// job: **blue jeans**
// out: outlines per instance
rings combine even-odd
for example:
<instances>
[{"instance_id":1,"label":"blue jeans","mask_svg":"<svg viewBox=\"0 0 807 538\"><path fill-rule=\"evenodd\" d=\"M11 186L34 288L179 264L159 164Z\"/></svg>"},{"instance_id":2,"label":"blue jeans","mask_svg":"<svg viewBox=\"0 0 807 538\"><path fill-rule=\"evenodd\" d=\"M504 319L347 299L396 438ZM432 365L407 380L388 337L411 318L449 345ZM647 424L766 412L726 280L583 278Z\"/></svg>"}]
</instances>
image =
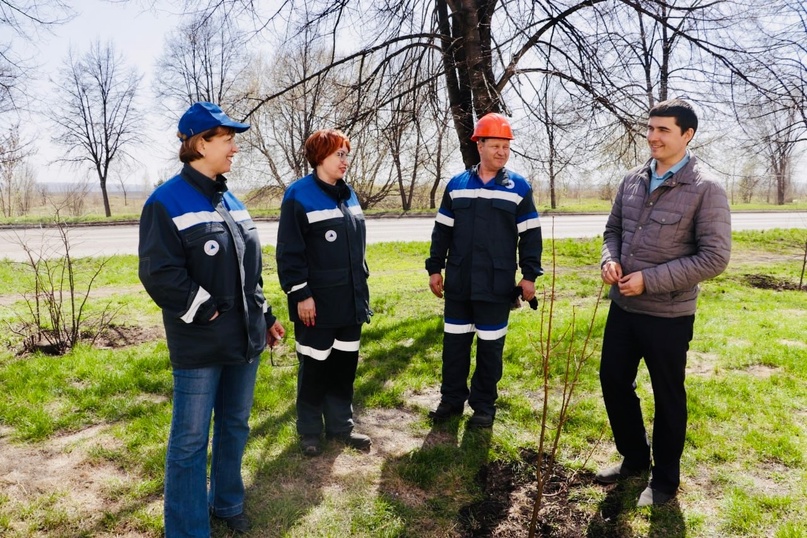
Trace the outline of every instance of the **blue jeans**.
<instances>
[{"instance_id":1,"label":"blue jeans","mask_svg":"<svg viewBox=\"0 0 807 538\"><path fill-rule=\"evenodd\" d=\"M224 365L193 369L174 369L173 412L166 459L164 499L165 538L191 537L210 538L209 512L221 517L228 517L240 514L244 507L244 488L241 472L241 463L249 431L248 421L251 409L259 361L258 356L250 362L239 365ZM207 452L212 412L213 418L213 436L209 492L207 485Z\"/></svg>"}]
</instances>

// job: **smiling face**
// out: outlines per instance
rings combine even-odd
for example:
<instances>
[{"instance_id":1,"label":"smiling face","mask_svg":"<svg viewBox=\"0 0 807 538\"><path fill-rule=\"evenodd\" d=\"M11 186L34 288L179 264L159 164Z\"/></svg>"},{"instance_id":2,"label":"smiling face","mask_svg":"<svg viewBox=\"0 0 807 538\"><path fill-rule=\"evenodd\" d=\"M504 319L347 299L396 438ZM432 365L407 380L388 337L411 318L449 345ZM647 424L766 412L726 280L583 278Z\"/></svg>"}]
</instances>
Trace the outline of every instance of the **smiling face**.
<instances>
[{"instance_id":1,"label":"smiling face","mask_svg":"<svg viewBox=\"0 0 807 538\"><path fill-rule=\"evenodd\" d=\"M510 140L498 138L487 138L477 142L478 149L480 156L480 171L482 176L486 177L492 174L494 175L505 166L509 159L510 153Z\"/></svg>"},{"instance_id":2,"label":"smiling face","mask_svg":"<svg viewBox=\"0 0 807 538\"><path fill-rule=\"evenodd\" d=\"M317 177L323 181L334 185L339 179L343 179L346 173L349 163L349 148L344 143L340 148L323 159L321 163L316 168Z\"/></svg>"},{"instance_id":3,"label":"smiling face","mask_svg":"<svg viewBox=\"0 0 807 538\"><path fill-rule=\"evenodd\" d=\"M233 157L239 150L235 142L235 133L224 133L213 137L208 140L202 139L198 142L197 150L203 157L192 162L192 166L205 175L211 178L215 179L217 175L224 174L230 171L232 165Z\"/></svg>"},{"instance_id":4,"label":"smiling face","mask_svg":"<svg viewBox=\"0 0 807 538\"><path fill-rule=\"evenodd\" d=\"M651 116L648 121L647 132L647 139L651 154L664 171L679 162L685 155L687 145L694 135L694 130L690 128L684 131L677 125L675 117Z\"/></svg>"}]
</instances>

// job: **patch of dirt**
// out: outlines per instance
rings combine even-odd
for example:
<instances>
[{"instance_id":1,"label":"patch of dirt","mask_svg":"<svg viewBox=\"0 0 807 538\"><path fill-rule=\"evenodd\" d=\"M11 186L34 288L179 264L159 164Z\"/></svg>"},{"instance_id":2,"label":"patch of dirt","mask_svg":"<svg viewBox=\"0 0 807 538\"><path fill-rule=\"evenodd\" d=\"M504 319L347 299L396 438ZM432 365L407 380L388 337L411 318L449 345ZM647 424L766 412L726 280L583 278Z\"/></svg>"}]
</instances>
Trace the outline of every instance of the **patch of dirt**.
<instances>
[{"instance_id":1,"label":"patch of dirt","mask_svg":"<svg viewBox=\"0 0 807 538\"><path fill-rule=\"evenodd\" d=\"M164 328L161 326L147 326L117 325L113 324L106 328L96 339L94 345L99 348L106 349L118 348L136 345L156 340L165 337Z\"/></svg>"},{"instance_id":2,"label":"patch of dirt","mask_svg":"<svg viewBox=\"0 0 807 538\"><path fill-rule=\"evenodd\" d=\"M89 459L88 454L94 447L111 448L119 442L105 433L106 427L98 425L69 435L59 436L37 445L19 445L8 440L8 429L0 430L0 489L7 498L11 509L7 512L24 514L33 507L65 514L72 520L81 521L81 527L90 531L94 537L117 536L140 538L148 535L134 532L112 533L104 530L103 515L117 511L125 501L113 493L123 484L131 480L122 470L110 464ZM9 522L11 531L19 536L45 536L34 531L24 519ZM156 501L147 509L157 511L160 503ZM30 513L34 520L42 514Z\"/></svg>"},{"instance_id":3,"label":"patch of dirt","mask_svg":"<svg viewBox=\"0 0 807 538\"><path fill-rule=\"evenodd\" d=\"M690 351L688 354L686 367L687 375L691 375L703 377L713 377L718 370L718 356L713 353L709 353Z\"/></svg>"},{"instance_id":4,"label":"patch of dirt","mask_svg":"<svg viewBox=\"0 0 807 538\"><path fill-rule=\"evenodd\" d=\"M773 374L781 372L783 370L780 368L772 367L764 365L756 364L748 367L743 370L754 377L761 379L766 379L770 378Z\"/></svg>"},{"instance_id":5,"label":"patch of dirt","mask_svg":"<svg viewBox=\"0 0 807 538\"><path fill-rule=\"evenodd\" d=\"M769 275L761 274L744 274L742 278L745 283L753 287L761 289L767 289L779 291L807 291L807 285L802 285L801 287L796 283L783 279L779 279Z\"/></svg>"},{"instance_id":6,"label":"patch of dirt","mask_svg":"<svg viewBox=\"0 0 807 538\"><path fill-rule=\"evenodd\" d=\"M538 453L530 449L522 449L521 456L523 461L519 463L495 461L481 468L477 477L486 498L462 508L459 517L463 538L521 538L527 535L537 492L536 472L538 461ZM592 522L592 515L579 509L577 503L570 499L574 492L593 484L593 474L575 472L556 464L544 489L541 506L536 524L537 536L550 536L554 538L579 538L586 535ZM546 461L541 469L546 472Z\"/></svg>"}]
</instances>

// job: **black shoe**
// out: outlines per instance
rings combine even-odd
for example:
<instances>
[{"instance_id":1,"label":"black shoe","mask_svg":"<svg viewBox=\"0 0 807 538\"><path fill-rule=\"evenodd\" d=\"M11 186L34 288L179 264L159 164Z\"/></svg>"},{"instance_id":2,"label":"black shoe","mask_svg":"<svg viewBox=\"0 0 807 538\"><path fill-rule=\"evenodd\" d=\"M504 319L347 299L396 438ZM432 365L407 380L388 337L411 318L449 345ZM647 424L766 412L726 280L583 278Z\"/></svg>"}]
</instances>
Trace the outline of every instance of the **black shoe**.
<instances>
[{"instance_id":1,"label":"black shoe","mask_svg":"<svg viewBox=\"0 0 807 538\"><path fill-rule=\"evenodd\" d=\"M623 464L619 464L612 467L597 472L594 480L602 484L613 484L621 480L642 475L645 471L645 469L633 469Z\"/></svg>"},{"instance_id":2,"label":"black shoe","mask_svg":"<svg viewBox=\"0 0 807 538\"><path fill-rule=\"evenodd\" d=\"M314 457L320 455L321 452L319 440L319 435L302 435L301 437L300 444L301 450L304 455L310 457Z\"/></svg>"},{"instance_id":3,"label":"black shoe","mask_svg":"<svg viewBox=\"0 0 807 538\"><path fill-rule=\"evenodd\" d=\"M480 412L474 412L473 416L469 419L467 423L467 427L472 428L492 428L494 421L494 417L495 416Z\"/></svg>"},{"instance_id":4,"label":"black shoe","mask_svg":"<svg viewBox=\"0 0 807 538\"><path fill-rule=\"evenodd\" d=\"M245 533L249 531L250 527L250 520L243 511L242 513L228 517L223 517L214 515L215 518L224 522L229 529L237 533Z\"/></svg>"},{"instance_id":5,"label":"black shoe","mask_svg":"<svg viewBox=\"0 0 807 538\"><path fill-rule=\"evenodd\" d=\"M656 506L665 504L671 501L675 498L676 494L665 493L661 491L652 488L648 486L640 495L638 500L637 507Z\"/></svg>"},{"instance_id":6,"label":"black shoe","mask_svg":"<svg viewBox=\"0 0 807 538\"><path fill-rule=\"evenodd\" d=\"M372 441L370 437L366 435L351 431L338 434L328 434L327 438L337 440L352 448L362 451L368 451L372 445Z\"/></svg>"},{"instance_id":7,"label":"black shoe","mask_svg":"<svg viewBox=\"0 0 807 538\"><path fill-rule=\"evenodd\" d=\"M441 401L435 410L433 410L428 413L428 417L435 423L441 423L449 420L453 417L462 416L464 405L456 406L443 401Z\"/></svg>"}]
</instances>

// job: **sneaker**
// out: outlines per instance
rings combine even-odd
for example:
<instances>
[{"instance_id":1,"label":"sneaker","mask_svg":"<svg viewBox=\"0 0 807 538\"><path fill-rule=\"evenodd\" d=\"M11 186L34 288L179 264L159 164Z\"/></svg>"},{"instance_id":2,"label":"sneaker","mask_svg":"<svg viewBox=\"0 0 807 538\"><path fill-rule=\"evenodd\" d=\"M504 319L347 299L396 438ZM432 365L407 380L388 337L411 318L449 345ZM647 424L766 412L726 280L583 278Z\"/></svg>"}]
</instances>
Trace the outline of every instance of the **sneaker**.
<instances>
[{"instance_id":1,"label":"sneaker","mask_svg":"<svg viewBox=\"0 0 807 538\"><path fill-rule=\"evenodd\" d=\"M463 415L463 405L457 406L448 403L444 401L441 401L435 410L433 410L428 413L428 417L435 423L441 423L449 420L453 417L457 417Z\"/></svg>"},{"instance_id":2,"label":"sneaker","mask_svg":"<svg viewBox=\"0 0 807 538\"><path fill-rule=\"evenodd\" d=\"M338 434L328 434L327 438L337 440L352 448L362 451L368 451L372 445L372 441L370 437L366 435L352 431Z\"/></svg>"},{"instance_id":3,"label":"sneaker","mask_svg":"<svg viewBox=\"0 0 807 538\"><path fill-rule=\"evenodd\" d=\"M640 495L637 503L637 507L657 506L665 504L671 501L675 498L676 494L665 493L661 491L652 488L648 486Z\"/></svg>"},{"instance_id":4,"label":"sneaker","mask_svg":"<svg viewBox=\"0 0 807 538\"><path fill-rule=\"evenodd\" d=\"M467 423L467 427L474 428L491 428L494 422L494 417L495 416L480 412L474 412L473 416L469 419Z\"/></svg>"},{"instance_id":5,"label":"sneaker","mask_svg":"<svg viewBox=\"0 0 807 538\"><path fill-rule=\"evenodd\" d=\"M250 527L250 520L243 511L242 513L228 517L224 517L213 515L216 519L222 520L226 524L228 528L236 533L245 533L249 531Z\"/></svg>"},{"instance_id":6,"label":"sneaker","mask_svg":"<svg viewBox=\"0 0 807 538\"><path fill-rule=\"evenodd\" d=\"M302 435L300 443L301 450L304 455L310 457L314 457L320 455L321 451L318 435Z\"/></svg>"},{"instance_id":7,"label":"sneaker","mask_svg":"<svg viewBox=\"0 0 807 538\"><path fill-rule=\"evenodd\" d=\"M596 481L602 484L613 484L621 480L642 475L645 471L642 469L633 469L623 464L619 464L596 473L595 478Z\"/></svg>"}]
</instances>

